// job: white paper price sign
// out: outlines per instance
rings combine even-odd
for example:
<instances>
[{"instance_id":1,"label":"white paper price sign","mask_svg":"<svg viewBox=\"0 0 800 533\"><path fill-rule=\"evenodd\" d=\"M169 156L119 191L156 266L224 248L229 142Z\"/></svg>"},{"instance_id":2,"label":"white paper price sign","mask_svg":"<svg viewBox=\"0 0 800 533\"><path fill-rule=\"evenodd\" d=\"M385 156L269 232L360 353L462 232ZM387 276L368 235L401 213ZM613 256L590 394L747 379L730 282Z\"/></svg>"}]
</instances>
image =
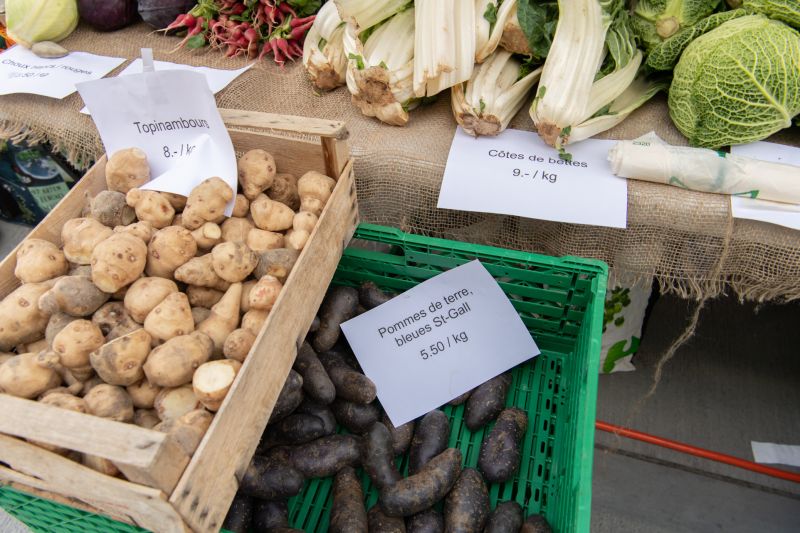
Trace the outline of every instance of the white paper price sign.
<instances>
[{"instance_id":1,"label":"white paper price sign","mask_svg":"<svg viewBox=\"0 0 800 533\"><path fill-rule=\"evenodd\" d=\"M536 133L509 129L497 136L473 138L458 127L451 146L437 206L441 208L512 215L552 221L625 228L627 215L627 181L613 175L606 156L614 141L589 139L567 147L573 158L569 161L561 159L556 151L542 142Z\"/></svg>"},{"instance_id":2,"label":"white paper price sign","mask_svg":"<svg viewBox=\"0 0 800 533\"><path fill-rule=\"evenodd\" d=\"M152 180L142 188L187 195L197 184L210 177L220 177L236 191L237 183L237 170L235 154L231 141L205 77L198 72L166 70L118 77L79 84L78 89L92 115L108 155L129 147L138 147L147 154ZM227 216L231 214L233 201L226 210Z\"/></svg>"},{"instance_id":3,"label":"white paper price sign","mask_svg":"<svg viewBox=\"0 0 800 533\"><path fill-rule=\"evenodd\" d=\"M41 58L22 46L17 45L0 54L0 95L20 93L35 94L58 99L62 99L75 92L77 83L101 78L125 61L125 58L108 57L80 52L73 52L62 58L51 59Z\"/></svg>"},{"instance_id":4,"label":"white paper price sign","mask_svg":"<svg viewBox=\"0 0 800 533\"><path fill-rule=\"evenodd\" d=\"M505 294L482 264L476 260L446 272L422 283L378 307L342 324L342 329L366 375L376 384L378 398L393 424L398 426L425 414L509 369L539 354L539 350Z\"/></svg>"}]
</instances>

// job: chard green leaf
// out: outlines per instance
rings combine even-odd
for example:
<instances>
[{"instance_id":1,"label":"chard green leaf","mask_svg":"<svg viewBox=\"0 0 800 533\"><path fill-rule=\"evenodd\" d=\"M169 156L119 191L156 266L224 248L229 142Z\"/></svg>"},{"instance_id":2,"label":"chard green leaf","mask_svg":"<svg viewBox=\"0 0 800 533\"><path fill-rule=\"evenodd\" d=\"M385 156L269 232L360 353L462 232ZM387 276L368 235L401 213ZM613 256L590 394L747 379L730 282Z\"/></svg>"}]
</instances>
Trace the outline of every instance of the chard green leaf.
<instances>
[{"instance_id":1,"label":"chard green leaf","mask_svg":"<svg viewBox=\"0 0 800 533\"><path fill-rule=\"evenodd\" d=\"M540 0L518 0L517 14L520 26L527 39L534 58L542 60L547 56L554 36L558 18L558 7L556 2L547 2Z\"/></svg>"},{"instance_id":2,"label":"chard green leaf","mask_svg":"<svg viewBox=\"0 0 800 533\"><path fill-rule=\"evenodd\" d=\"M362 55L355 54L351 53L347 55L349 59L356 61L356 65L358 70L364 70L365 66Z\"/></svg>"},{"instance_id":3,"label":"chard green leaf","mask_svg":"<svg viewBox=\"0 0 800 533\"><path fill-rule=\"evenodd\" d=\"M485 10L483 14L483 18L489 22L493 26L497 21L497 8L496 4L492 3L488 3Z\"/></svg>"}]
</instances>

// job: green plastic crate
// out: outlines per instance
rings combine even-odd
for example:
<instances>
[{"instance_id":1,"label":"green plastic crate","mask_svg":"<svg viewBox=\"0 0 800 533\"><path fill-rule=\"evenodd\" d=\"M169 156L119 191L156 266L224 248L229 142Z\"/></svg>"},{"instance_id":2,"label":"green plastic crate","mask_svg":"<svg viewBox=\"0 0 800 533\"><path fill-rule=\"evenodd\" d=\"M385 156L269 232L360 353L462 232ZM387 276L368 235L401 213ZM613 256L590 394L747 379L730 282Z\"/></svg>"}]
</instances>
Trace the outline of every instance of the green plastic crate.
<instances>
[{"instance_id":1,"label":"green plastic crate","mask_svg":"<svg viewBox=\"0 0 800 533\"><path fill-rule=\"evenodd\" d=\"M558 258L406 234L391 228L361 224L354 238L391 245L388 254L355 247L346 249L332 283L355 286L370 279L383 289L401 292L444 271L477 258L496 277L543 352L532 361L516 368L507 404L530 412L529 425L524 441L525 452L518 475L506 484L490 486L491 503L514 499L524 507L526 514L543 513L557 532L588 532L590 523L591 481L598 370L607 266L602 262L570 257ZM37 532L135 533L142 529L0 486L0 506ZM331 501L332 479L308 480L301 494L289 501L291 526L308 531L327 531ZM485 429L473 433L461 425L463 406L444 408L451 421L450 445L462 450L465 465L475 467ZM368 508L376 502L378 495L364 475L363 479ZM398 466L405 472L405 458Z\"/></svg>"},{"instance_id":2,"label":"green plastic crate","mask_svg":"<svg viewBox=\"0 0 800 533\"><path fill-rule=\"evenodd\" d=\"M515 500L523 506L526 514L543 513L557 532L588 532L590 523L591 487L595 415L603 310L608 267L599 261L568 257L558 258L407 234L391 228L361 224L354 238L391 245L389 253L374 251L375 246L348 248L338 266L333 284L356 286L365 281L372 281L385 290L402 292L442 272L478 258L498 281L533 336L542 354L513 370L513 384L506 404L529 411L529 425L524 440L524 455L518 475L508 483L490 485L489 491L492 508L499 501ZM289 501L290 525L306 531L327 531L332 498L332 479L309 480L300 494ZM472 433L462 423L463 405L443 407L451 422L450 446L462 450L465 466L475 467L484 434L491 426ZM378 495L366 476L362 476L368 509L377 501ZM404 473L407 467L404 459L398 465Z\"/></svg>"}]
</instances>

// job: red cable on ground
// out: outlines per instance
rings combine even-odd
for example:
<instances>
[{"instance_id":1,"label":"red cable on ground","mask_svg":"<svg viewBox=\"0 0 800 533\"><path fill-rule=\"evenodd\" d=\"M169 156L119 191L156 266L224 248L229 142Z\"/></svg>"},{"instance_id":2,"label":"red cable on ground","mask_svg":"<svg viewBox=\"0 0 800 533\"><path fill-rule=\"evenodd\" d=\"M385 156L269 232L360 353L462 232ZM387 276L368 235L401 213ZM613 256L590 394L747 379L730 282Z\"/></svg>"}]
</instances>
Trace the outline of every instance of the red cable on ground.
<instances>
[{"instance_id":1,"label":"red cable on ground","mask_svg":"<svg viewBox=\"0 0 800 533\"><path fill-rule=\"evenodd\" d=\"M596 421L596 429L670 449L683 453L723 463L762 474L794 482L800 484L800 474L766 466L732 456L674 441L601 421Z\"/></svg>"}]
</instances>

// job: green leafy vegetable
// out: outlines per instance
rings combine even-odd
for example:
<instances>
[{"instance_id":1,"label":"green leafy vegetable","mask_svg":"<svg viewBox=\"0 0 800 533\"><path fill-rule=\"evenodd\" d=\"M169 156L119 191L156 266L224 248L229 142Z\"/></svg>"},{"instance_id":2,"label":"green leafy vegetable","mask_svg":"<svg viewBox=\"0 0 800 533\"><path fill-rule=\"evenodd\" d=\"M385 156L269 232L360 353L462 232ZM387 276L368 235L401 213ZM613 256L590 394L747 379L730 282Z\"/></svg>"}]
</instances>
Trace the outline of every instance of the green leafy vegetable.
<instances>
[{"instance_id":1,"label":"green leafy vegetable","mask_svg":"<svg viewBox=\"0 0 800 533\"><path fill-rule=\"evenodd\" d=\"M316 13L320 8L322 4L322 0L285 0L295 11L299 17L305 17Z\"/></svg>"},{"instance_id":2,"label":"green leafy vegetable","mask_svg":"<svg viewBox=\"0 0 800 533\"><path fill-rule=\"evenodd\" d=\"M674 71L674 76L669 95L670 114L676 126L694 145L712 148L761 140L778 131L791 125L792 119L800 113L800 33L779 21L771 20L761 15L748 15L725 23L693 41L683 53Z\"/></svg>"},{"instance_id":3,"label":"green leafy vegetable","mask_svg":"<svg viewBox=\"0 0 800 533\"><path fill-rule=\"evenodd\" d=\"M540 0L518 0L517 15L521 28L527 39L533 57L541 61L546 57L552 44L553 38L558 20L558 7L557 2L544 2Z\"/></svg>"},{"instance_id":4,"label":"green leafy vegetable","mask_svg":"<svg viewBox=\"0 0 800 533\"><path fill-rule=\"evenodd\" d=\"M721 0L638 0L633 9L632 25L637 36L645 48L649 50L687 26L693 25L714 12L722 4Z\"/></svg>"},{"instance_id":5,"label":"green leafy vegetable","mask_svg":"<svg viewBox=\"0 0 800 533\"><path fill-rule=\"evenodd\" d=\"M655 47L651 50L646 62L647 66L655 70L672 70L686 47L695 39L721 25L726 22L747 15L743 9L714 14L704 19L692 26L687 27Z\"/></svg>"},{"instance_id":6,"label":"green leafy vegetable","mask_svg":"<svg viewBox=\"0 0 800 533\"><path fill-rule=\"evenodd\" d=\"M185 46L189 49L198 49L204 47L207 43L205 36L202 34L198 34L189 38L186 42Z\"/></svg>"},{"instance_id":7,"label":"green leafy vegetable","mask_svg":"<svg viewBox=\"0 0 800 533\"><path fill-rule=\"evenodd\" d=\"M779 20L795 28L800 29L800 1L796 0L744 0L742 7L750 13L758 13L766 15L772 19Z\"/></svg>"},{"instance_id":8,"label":"green leafy vegetable","mask_svg":"<svg viewBox=\"0 0 800 533\"><path fill-rule=\"evenodd\" d=\"M357 54L349 53L347 58L356 61L357 69L360 70L364 70L365 66L365 64L362 56Z\"/></svg>"},{"instance_id":9,"label":"green leafy vegetable","mask_svg":"<svg viewBox=\"0 0 800 533\"><path fill-rule=\"evenodd\" d=\"M485 10L483 14L483 18L493 25L497 22L497 6L492 3L488 3Z\"/></svg>"}]
</instances>

